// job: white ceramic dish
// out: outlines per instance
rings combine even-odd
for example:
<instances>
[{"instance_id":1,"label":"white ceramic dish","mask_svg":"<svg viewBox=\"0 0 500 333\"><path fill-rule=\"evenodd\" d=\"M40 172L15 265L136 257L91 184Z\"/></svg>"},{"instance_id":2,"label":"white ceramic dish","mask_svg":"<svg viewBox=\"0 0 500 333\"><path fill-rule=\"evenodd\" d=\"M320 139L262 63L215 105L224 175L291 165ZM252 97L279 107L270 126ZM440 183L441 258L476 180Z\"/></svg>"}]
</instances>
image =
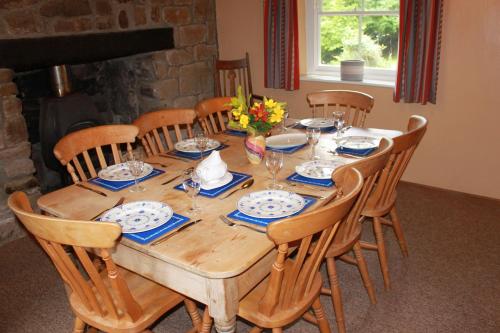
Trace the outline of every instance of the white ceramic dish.
<instances>
[{"instance_id":1,"label":"white ceramic dish","mask_svg":"<svg viewBox=\"0 0 500 333\"><path fill-rule=\"evenodd\" d=\"M134 176L131 173L126 163L119 163L121 164L116 164L103 169L98 172L98 177L104 180L111 181L127 181L134 180ZM142 173L136 178L139 179L148 175L153 171L153 167L148 163L144 163L144 168Z\"/></svg>"},{"instance_id":2,"label":"white ceramic dish","mask_svg":"<svg viewBox=\"0 0 500 333\"><path fill-rule=\"evenodd\" d=\"M297 165L295 169L298 174L305 177L316 179L331 179L332 174L335 169L346 164L345 162L335 159L337 160L317 160L305 162L301 164Z\"/></svg>"},{"instance_id":3,"label":"white ceramic dish","mask_svg":"<svg viewBox=\"0 0 500 333\"><path fill-rule=\"evenodd\" d=\"M325 128L334 127L334 123L333 119L325 118L309 118L307 119L302 119L300 122L301 125L307 127L321 128Z\"/></svg>"},{"instance_id":4,"label":"white ceramic dish","mask_svg":"<svg viewBox=\"0 0 500 333\"><path fill-rule=\"evenodd\" d=\"M153 201L137 201L135 202L127 203L112 209L103 214L100 220L119 223L122 228L122 233L136 233L150 230L162 225L170 220L173 215L173 209L165 203Z\"/></svg>"},{"instance_id":5,"label":"white ceramic dish","mask_svg":"<svg viewBox=\"0 0 500 333\"><path fill-rule=\"evenodd\" d=\"M288 133L286 134L282 134L276 135L266 138L266 146L273 148L289 148L298 146L303 145L307 143L307 139L306 134L302 133Z\"/></svg>"},{"instance_id":6,"label":"white ceramic dish","mask_svg":"<svg viewBox=\"0 0 500 333\"><path fill-rule=\"evenodd\" d=\"M258 218L277 218L290 216L299 211L305 206L305 201L303 197L294 193L280 190L267 190L265 191L260 191L251 193L241 198L238 202L237 207L239 211L247 215Z\"/></svg>"},{"instance_id":7,"label":"white ceramic dish","mask_svg":"<svg viewBox=\"0 0 500 333\"><path fill-rule=\"evenodd\" d=\"M233 178L233 174L229 172L225 172L227 173L221 178L214 181L206 182L202 182L201 188L205 190L209 190L217 188L225 185L231 182Z\"/></svg>"},{"instance_id":8,"label":"white ceramic dish","mask_svg":"<svg viewBox=\"0 0 500 333\"><path fill-rule=\"evenodd\" d=\"M350 136L346 137L343 137L339 142L339 146L350 149L369 149L378 147L380 139L378 138L363 136Z\"/></svg>"},{"instance_id":9,"label":"white ceramic dish","mask_svg":"<svg viewBox=\"0 0 500 333\"><path fill-rule=\"evenodd\" d=\"M187 139L177 142L174 147L177 151L189 153L200 153L200 151L197 147L195 140L196 139ZM204 152L206 153L208 151L216 149L221 145L219 141L211 139L209 139L206 148Z\"/></svg>"}]
</instances>

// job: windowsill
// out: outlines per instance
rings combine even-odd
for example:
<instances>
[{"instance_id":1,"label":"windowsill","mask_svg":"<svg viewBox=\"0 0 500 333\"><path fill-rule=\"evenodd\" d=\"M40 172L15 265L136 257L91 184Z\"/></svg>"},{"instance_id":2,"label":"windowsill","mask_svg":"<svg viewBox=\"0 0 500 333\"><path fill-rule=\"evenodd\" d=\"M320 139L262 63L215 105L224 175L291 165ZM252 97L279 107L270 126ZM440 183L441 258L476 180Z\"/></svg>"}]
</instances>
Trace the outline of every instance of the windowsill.
<instances>
[{"instance_id":1,"label":"windowsill","mask_svg":"<svg viewBox=\"0 0 500 333\"><path fill-rule=\"evenodd\" d=\"M310 74L304 74L306 75L301 75L300 80L302 81L325 82L341 83L344 84L361 85L372 86L390 88L394 88L395 84L393 81L371 80L366 79L362 81L342 81L339 76L322 75Z\"/></svg>"}]
</instances>

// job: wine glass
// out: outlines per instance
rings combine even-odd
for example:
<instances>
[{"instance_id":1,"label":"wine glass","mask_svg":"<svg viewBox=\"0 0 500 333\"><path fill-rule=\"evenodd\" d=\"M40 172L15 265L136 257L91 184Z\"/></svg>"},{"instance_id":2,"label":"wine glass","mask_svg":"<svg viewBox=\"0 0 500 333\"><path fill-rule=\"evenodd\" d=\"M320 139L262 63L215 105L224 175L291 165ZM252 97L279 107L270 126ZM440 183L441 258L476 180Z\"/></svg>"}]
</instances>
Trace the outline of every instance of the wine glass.
<instances>
[{"instance_id":1,"label":"wine glass","mask_svg":"<svg viewBox=\"0 0 500 333\"><path fill-rule=\"evenodd\" d=\"M265 161L266 167L271 174L272 176L272 184L267 188L272 189L281 189L282 185L277 184L276 180L276 176L283 166L283 152L274 151L270 151L266 153L265 157Z\"/></svg>"},{"instance_id":2,"label":"wine glass","mask_svg":"<svg viewBox=\"0 0 500 333\"><path fill-rule=\"evenodd\" d=\"M138 184L137 178L143 173L144 169L144 163L141 159L137 154L128 154L125 158L126 163L128 168L130 172L134 178L134 186L130 188L131 193L132 192L139 192L146 191L144 187Z\"/></svg>"},{"instance_id":3,"label":"wine glass","mask_svg":"<svg viewBox=\"0 0 500 333\"><path fill-rule=\"evenodd\" d=\"M209 138L205 136L206 135L202 132L198 132L195 136L195 142L197 147L200 151L200 159L203 159L203 153L207 147L209 140Z\"/></svg>"},{"instance_id":4,"label":"wine glass","mask_svg":"<svg viewBox=\"0 0 500 333\"><path fill-rule=\"evenodd\" d=\"M311 127L307 127L306 131L306 135L308 142L311 147L311 154L310 158L311 160L320 158L316 154L315 148L317 144L318 144L321 133L320 129L318 128Z\"/></svg>"},{"instance_id":5,"label":"wine glass","mask_svg":"<svg viewBox=\"0 0 500 333\"><path fill-rule=\"evenodd\" d=\"M196 198L199 193L201 189L201 177L194 171L190 171L187 175L182 184L183 189L192 200L191 207L186 214L191 215L195 215L202 210L197 206L196 202Z\"/></svg>"},{"instance_id":6,"label":"wine glass","mask_svg":"<svg viewBox=\"0 0 500 333\"><path fill-rule=\"evenodd\" d=\"M336 145L337 149L338 148L340 140L342 136L342 129L344 125L345 121L345 112L343 111L335 111L332 113L334 125L336 129L336 132L334 138ZM335 151L337 154L336 150Z\"/></svg>"},{"instance_id":7,"label":"wine glass","mask_svg":"<svg viewBox=\"0 0 500 333\"><path fill-rule=\"evenodd\" d=\"M284 110L282 122L282 132L287 132L288 130L286 126L286 120L288 119L289 115L289 108L288 108L284 109Z\"/></svg>"}]
</instances>

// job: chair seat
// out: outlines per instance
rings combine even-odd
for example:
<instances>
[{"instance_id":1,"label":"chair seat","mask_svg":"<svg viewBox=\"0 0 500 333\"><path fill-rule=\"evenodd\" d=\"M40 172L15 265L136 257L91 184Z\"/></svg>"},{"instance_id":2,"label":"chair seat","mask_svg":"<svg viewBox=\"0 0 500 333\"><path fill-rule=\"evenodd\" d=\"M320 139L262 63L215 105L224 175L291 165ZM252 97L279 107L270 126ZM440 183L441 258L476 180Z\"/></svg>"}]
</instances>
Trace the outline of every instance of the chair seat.
<instances>
[{"instance_id":1,"label":"chair seat","mask_svg":"<svg viewBox=\"0 0 500 333\"><path fill-rule=\"evenodd\" d=\"M89 311L74 293L70 293L70 304L75 314L88 324L101 330L107 332L125 332L130 333L141 332L149 327L155 321L167 311L175 306L184 300L184 296L178 294L171 290L141 276L120 267L118 269L119 273L126 281L132 295L139 305L143 310L143 314L135 323L128 315L123 317L123 313L118 313L122 317L117 320L108 314L101 316L94 312ZM106 287L110 293L114 303L120 302L112 291L107 279L103 279ZM105 275L105 270L100 274Z\"/></svg>"},{"instance_id":2,"label":"chair seat","mask_svg":"<svg viewBox=\"0 0 500 333\"><path fill-rule=\"evenodd\" d=\"M375 201L374 199L378 200L378 198L370 197L367 202L366 205L361 214L364 216L371 217L379 217L384 216L389 213L393 206L394 206L397 196L397 194L395 190L391 195L390 199L387 202L384 206L375 206Z\"/></svg>"},{"instance_id":3,"label":"chair seat","mask_svg":"<svg viewBox=\"0 0 500 333\"><path fill-rule=\"evenodd\" d=\"M327 258L332 258L337 257L344 254L352 249L353 245L360 239L361 231L361 225L359 222L355 227L355 229L347 239L338 239L337 235L338 236L342 236L340 232L338 233L330 245L325 256Z\"/></svg>"},{"instance_id":4,"label":"chair seat","mask_svg":"<svg viewBox=\"0 0 500 333\"><path fill-rule=\"evenodd\" d=\"M259 305L266 292L269 281L269 276L258 284L255 288L240 301L238 315L260 327L269 328L282 327L300 318L303 314L309 308L320 293L322 285L322 280L319 271L315 276L310 292L307 297L303 298L297 303L284 309L281 308L282 298L280 298L280 302L272 315L269 316L264 314L259 311ZM290 272L290 268L293 262L292 260L288 260L285 265L285 272ZM282 289L282 297L286 292ZM286 276L282 278L285 280Z\"/></svg>"}]
</instances>

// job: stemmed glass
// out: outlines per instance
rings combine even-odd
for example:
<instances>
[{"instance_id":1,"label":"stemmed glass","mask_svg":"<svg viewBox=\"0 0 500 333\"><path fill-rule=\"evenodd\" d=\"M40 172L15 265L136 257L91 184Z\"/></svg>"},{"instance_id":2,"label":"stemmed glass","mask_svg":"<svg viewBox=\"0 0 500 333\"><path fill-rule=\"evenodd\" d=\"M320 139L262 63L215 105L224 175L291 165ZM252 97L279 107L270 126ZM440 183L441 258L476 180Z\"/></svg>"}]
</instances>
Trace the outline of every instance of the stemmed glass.
<instances>
[{"instance_id":1,"label":"stemmed glass","mask_svg":"<svg viewBox=\"0 0 500 333\"><path fill-rule=\"evenodd\" d=\"M203 159L203 153L207 147L209 139L203 132L197 132L195 136L195 142L197 147L200 151L200 159Z\"/></svg>"},{"instance_id":2,"label":"stemmed glass","mask_svg":"<svg viewBox=\"0 0 500 333\"><path fill-rule=\"evenodd\" d=\"M201 189L201 177L195 172L197 171L193 171L188 173L185 178L182 185L184 190L191 199L192 201L191 207L188 211L187 215L194 215L201 211L196 202L196 198L199 193Z\"/></svg>"},{"instance_id":3,"label":"stemmed glass","mask_svg":"<svg viewBox=\"0 0 500 333\"><path fill-rule=\"evenodd\" d=\"M130 172L134 178L134 186L130 188L131 193L132 192L139 192L146 191L144 187L138 184L138 182L137 178L143 173L144 169L144 163L138 155L134 154L129 154L125 156L125 160L128 168Z\"/></svg>"},{"instance_id":4,"label":"stemmed glass","mask_svg":"<svg viewBox=\"0 0 500 333\"><path fill-rule=\"evenodd\" d=\"M311 154L310 158L311 160L320 158L316 154L315 148L317 144L318 144L321 133L320 129L318 128L311 127L307 127L306 131L306 135L308 142L311 147Z\"/></svg>"},{"instance_id":5,"label":"stemmed glass","mask_svg":"<svg viewBox=\"0 0 500 333\"><path fill-rule=\"evenodd\" d=\"M288 130L286 126L286 121L289 115L289 109L287 108L283 110L285 111L284 112L282 122L282 132L287 132Z\"/></svg>"},{"instance_id":6,"label":"stemmed glass","mask_svg":"<svg viewBox=\"0 0 500 333\"><path fill-rule=\"evenodd\" d=\"M276 176L283 166L283 152L274 151L270 151L266 153L265 158L266 167L271 174L272 176L272 184L267 187L270 189L279 189L283 188L282 185L277 184L276 180Z\"/></svg>"},{"instance_id":7,"label":"stemmed glass","mask_svg":"<svg viewBox=\"0 0 500 333\"><path fill-rule=\"evenodd\" d=\"M345 112L343 111L335 111L332 113L334 125L336 129L336 132L334 138L336 144L336 148L338 148L340 140L342 136L342 129L344 125L345 119ZM335 149L335 153L337 154L337 152Z\"/></svg>"}]
</instances>

